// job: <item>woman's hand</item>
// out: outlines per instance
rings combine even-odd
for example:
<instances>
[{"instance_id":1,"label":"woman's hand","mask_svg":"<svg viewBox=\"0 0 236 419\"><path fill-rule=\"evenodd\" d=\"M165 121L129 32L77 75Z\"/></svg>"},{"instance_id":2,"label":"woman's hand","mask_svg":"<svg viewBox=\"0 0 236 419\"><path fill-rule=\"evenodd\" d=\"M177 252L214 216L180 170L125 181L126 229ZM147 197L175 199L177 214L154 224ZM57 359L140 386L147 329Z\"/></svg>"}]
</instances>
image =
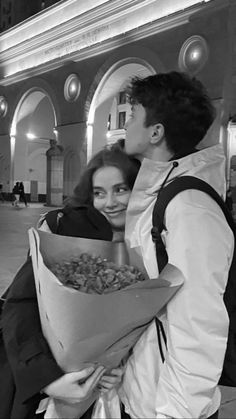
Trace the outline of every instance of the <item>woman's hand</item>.
<instances>
[{"instance_id":1,"label":"woman's hand","mask_svg":"<svg viewBox=\"0 0 236 419\"><path fill-rule=\"evenodd\" d=\"M92 367L86 368L78 372L67 373L44 388L42 391L51 397L59 399L65 399L70 403L76 403L84 400L88 398L92 393L97 385L103 374L106 368L100 366L96 368Z\"/></svg>"},{"instance_id":2,"label":"woman's hand","mask_svg":"<svg viewBox=\"0 0 236 419\"><path fill-rule=\"evenodd\" d=\"M123 368L115 368L117 369L113 369L108 373L110 374L104 374L100 380L98 386L98 387L101 393L106 392L116 387L118 387L122 380L123 375L124 371Z\"/></svg>"}]
</instances>

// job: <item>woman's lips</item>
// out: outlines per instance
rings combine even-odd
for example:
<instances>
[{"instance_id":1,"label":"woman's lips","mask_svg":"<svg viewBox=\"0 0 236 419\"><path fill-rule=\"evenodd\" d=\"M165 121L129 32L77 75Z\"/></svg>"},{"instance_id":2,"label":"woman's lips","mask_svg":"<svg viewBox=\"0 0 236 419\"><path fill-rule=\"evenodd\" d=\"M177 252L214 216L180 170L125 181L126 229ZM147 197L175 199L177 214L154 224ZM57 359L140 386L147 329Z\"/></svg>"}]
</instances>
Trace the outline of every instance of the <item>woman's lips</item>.
<instances>
[{"instance_id":1,"label":"woman's lips","mask_svg":"<svg viewBox=\"0 0 236 419\"><path fill-rule=\"evenodd\" d=\"M105 215L109 217L114 217L118 215L119 215L125 211L126 210L118 210L120 211L106 212L105 211Z\"/></svg>"}]
</instances>

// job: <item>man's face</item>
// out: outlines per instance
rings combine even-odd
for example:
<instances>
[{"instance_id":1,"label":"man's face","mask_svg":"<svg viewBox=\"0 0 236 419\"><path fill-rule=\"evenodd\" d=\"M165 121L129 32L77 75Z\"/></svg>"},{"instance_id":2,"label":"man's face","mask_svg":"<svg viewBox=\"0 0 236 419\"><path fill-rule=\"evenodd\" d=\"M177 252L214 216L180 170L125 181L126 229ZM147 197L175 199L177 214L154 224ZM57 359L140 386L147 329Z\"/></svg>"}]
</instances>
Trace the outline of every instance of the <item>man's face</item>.
<instances>
[{"instance_id":1,"label":"man's face","mask_svg":"<svg viewBox=\"0 0 236 419\"><path fill-rule=\"evenodd\" d=\"M149 157L150 151L150 135L153 127L145 127L145 123L146 113L145 108L140 104L134 104L131 109L131 113L130 117L126 123L125 126L126 131L125 150L129 155L133 155L140 159L145 157Z\"/></svg>"}]
</instances>

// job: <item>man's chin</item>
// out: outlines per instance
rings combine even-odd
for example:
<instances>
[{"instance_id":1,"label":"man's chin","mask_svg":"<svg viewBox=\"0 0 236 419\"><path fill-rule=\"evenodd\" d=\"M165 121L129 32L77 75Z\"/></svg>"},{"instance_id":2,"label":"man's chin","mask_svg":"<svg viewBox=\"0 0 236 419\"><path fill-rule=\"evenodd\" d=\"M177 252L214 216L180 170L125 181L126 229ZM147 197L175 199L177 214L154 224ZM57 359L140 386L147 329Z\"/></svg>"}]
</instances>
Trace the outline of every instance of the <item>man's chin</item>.
<instances>
[{"instance_id":1,"label":"man's chin","mask_svg":"<svg viewBox=\"0 0 236 419\"><path fill-rule=\"evenodd\" d=\"M129 150L129 148L125 146L124 149L124 150L128 156L129 155L135 157L135 153L131 150Z\"/></svg>"}]
</instances>

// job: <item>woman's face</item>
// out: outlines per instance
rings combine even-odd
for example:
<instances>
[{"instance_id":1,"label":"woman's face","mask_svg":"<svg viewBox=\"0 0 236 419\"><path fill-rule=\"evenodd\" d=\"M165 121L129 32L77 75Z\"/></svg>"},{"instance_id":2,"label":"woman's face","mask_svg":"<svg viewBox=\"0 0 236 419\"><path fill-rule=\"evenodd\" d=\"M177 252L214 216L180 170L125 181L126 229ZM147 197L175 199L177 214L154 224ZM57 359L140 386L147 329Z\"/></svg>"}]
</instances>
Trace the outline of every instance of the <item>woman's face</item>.
<instances>
[{"instance_id":1,"label":"woman's face","mask_svg":"<svg viewBox=\"0 0 236 419\"><path fill-rule=\"evenodd\" d=\"M97 170L94 174L92 179L93 189L93 204L96 209L103 214L111 225L113 229L124 229L125 225L126 210L131 192L128 185L124 180L122 172L117 168L113 166L109 166L107 167L103 167Z\"/></svg>"}]
</instances>

